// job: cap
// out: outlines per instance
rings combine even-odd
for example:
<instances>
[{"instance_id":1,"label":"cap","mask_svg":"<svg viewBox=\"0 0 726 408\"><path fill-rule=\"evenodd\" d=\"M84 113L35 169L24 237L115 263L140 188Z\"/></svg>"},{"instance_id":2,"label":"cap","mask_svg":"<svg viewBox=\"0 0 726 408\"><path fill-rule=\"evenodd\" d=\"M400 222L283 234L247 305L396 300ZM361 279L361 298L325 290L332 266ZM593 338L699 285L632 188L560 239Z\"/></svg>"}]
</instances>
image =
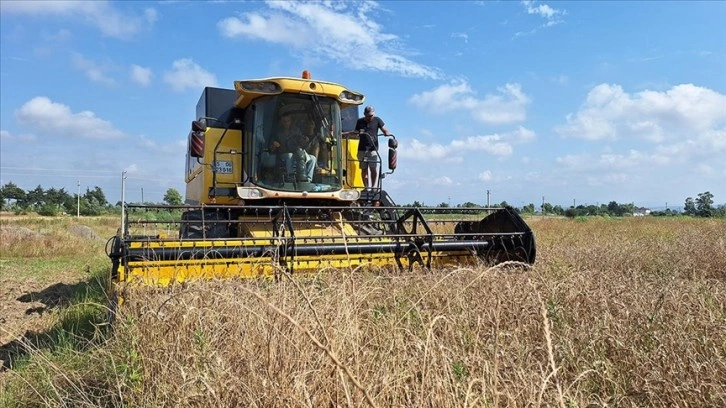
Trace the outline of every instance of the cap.
<instances>
[{"instance_id":1,"label":"cap","mask_svg":"<svg viewBox=\"0 0 726 408\"><path fill-rule=\"evenodd\" d=\"M372 106L367 106L364 110L364 115L367 116L371 116L375 114L375 108Z\"/></svg>"}]
</instances>

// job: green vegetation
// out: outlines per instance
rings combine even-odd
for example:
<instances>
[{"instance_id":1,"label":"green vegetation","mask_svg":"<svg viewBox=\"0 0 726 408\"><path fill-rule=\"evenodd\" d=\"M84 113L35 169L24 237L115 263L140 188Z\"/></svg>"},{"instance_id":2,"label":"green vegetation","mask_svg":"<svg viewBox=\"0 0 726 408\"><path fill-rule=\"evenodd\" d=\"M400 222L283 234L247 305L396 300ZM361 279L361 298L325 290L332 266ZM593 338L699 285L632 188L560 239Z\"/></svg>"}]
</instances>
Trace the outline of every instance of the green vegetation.
<instances>
[{"instance_id":1,"label":"green vegetation","mask_svg":"<svg viewBox=\"0 0 726 408\"><path fill-rule=\"evenodd\" d=\"M33 212L43 216L57 216L63 214L69 214L85 216L97 216L111 214L121 214L120 202L112 206L107 200L101 188L97 186L92 189L87 188L85 193L81 195L75 194L71 195L63 189L50 188L45 191L40 185L32 190L25 191L10 181L0 188L0 210L12 211L16 214L27 214ZM181 194L173 188L169 188L164 197L164 204L179 205L183 204Z\"/></svg>"}]
</instances>

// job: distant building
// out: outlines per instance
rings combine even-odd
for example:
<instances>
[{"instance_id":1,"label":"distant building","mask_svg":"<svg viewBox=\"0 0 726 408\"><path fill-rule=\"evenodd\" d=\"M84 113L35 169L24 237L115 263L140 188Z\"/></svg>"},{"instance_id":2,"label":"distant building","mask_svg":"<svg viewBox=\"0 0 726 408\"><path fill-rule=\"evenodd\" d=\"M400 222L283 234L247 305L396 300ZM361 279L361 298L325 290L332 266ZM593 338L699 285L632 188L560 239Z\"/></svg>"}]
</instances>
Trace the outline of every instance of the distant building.
<instances>
[{"instance_id":1,"label":"distant building","mask_svg":"<svg viewBox=\"0 0 726 408\"><path fill-rule=\"evenodd\" d=\"M650 209L643 207L636 207L634 211L633 216L643 216L650 215L651 211Z\"/></svg>"}]
</instances>

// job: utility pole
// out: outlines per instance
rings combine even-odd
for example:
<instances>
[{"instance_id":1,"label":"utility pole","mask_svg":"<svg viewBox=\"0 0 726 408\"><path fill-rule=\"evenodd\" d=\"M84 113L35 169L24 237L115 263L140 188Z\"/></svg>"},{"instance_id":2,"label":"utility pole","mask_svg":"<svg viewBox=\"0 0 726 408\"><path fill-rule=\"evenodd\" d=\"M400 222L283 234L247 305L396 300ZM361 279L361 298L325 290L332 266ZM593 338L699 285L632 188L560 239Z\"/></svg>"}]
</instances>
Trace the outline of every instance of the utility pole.
<instances>
[{"instance_id":1,"label":"utility pole","mask_svg":"<svg viewBox=\"0 0 726 408\"><path fill-rule=\"evenodd\" d=\"M543 217L545 214L545 198L546 197L542 196L542 204L541 209Z\"/></svg>"},{"instance_id":2,"label":"utility pole","mask_svg":"<svg viewBox=\"0 0 726 408\"><path fill-rule=\"evenodd\" d=\"M77 192L78 190L77 197L77 218L80 218L80 180L77 180Z\"/></svg>"},{"instance_id":3,"label":"utility pole","mask_svg":"<svg viewBox=\"0 0 726 408\"><path fill-rule=\"evenodd\" d=\"M573 198L573 208L576 208L576 199Z\"/></svg>"},{"instance_id":4,"label":"utility pole","mask_svg":"<svg viewBox=\"0 0 726 408\"><path fill-rule=\"evenodd\" d=\"M142 186L141 191L141 203L143 206L144 202L144 191Z\"/></svg>"},{"instance_id":5,"label":"utility pole","mask_svg":"<svg viewBox=\"0 0 726 408\"><path fill-rule=\"evenodd\" d=\"M490 207L490 190L486 190L487 196L487 207Z\"/></svg>"},{"instance_id":6,"label":"utility pole","mask_svg":"<svg viewBox=\"0 0 726 408\"><path fill-rule=\"evenodd\" d=\"M121 230L120 232L122 237L125 233L125 187L126 173L125 169L122 173L121 194L122 194L121 199Z\"/></svg>"}]
</instances>

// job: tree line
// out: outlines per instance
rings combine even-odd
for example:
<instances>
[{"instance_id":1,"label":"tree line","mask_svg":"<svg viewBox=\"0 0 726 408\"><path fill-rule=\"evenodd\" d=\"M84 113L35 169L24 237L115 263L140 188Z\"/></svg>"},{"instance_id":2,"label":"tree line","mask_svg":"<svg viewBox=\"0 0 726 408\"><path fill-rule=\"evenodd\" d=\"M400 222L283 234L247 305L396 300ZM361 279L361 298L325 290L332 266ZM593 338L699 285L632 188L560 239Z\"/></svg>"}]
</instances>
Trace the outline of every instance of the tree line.
<instances>
[{"instance_id":1,"label":"tree line","mask_svg":"<svg viewBox=\"0 0 726 408\"><path fill-rule=\"evenodd\" d=\"M26 191L10 182L0 187L0 209L17 213L35 212L41 215L53 216L65 213L92 216L120 212L121 201L113 205L108 202L102 189L96 185L93 189L87 188L83 195L69 193L63 188L54 188L44 189L39 184L35 189ZM699 194L695 197L686 197L683 212L669 209L647 213L647 209L637 207L632 203L619 203L611 200L608 204L571 206L567 208L545 202L537 208L534 203L530 203L519 208L512 206L520 214L539 214L571 217L588 216L629 216L636 215L669 216L684 215L702 217L726 217L726 205L714 206L713 195L707 191ZM439 203L432 211L436 209L456 208L462 213L476 213L481 205L468 201L452 207L446 202ZM162 204L175 205L182 205L183 201L180 193L175 188L169 188L164 195ZM415 201L410 204L403 205L403 207L425 207L423 202ZM495 206L502 207L511 206L505 200Z\"/></svg>"},{"instance_id":2,"label":"tree line","mask_svg":"<svg viewBox=\"0 0 726 408\"><path fill-rule=\"evenodd\" d=\"M683 211L668 209L657 211L651 211L646 208L638 207L633 203L619 203L611 200L608 204L592 205L581 205L566 207L545 202L537 208L533 202L519 208L511 205L504 201L494 206L501 207L513 207L518 213L531 215L536 214L551 215L571 217L594 216L613 216L617 217L645 215L656 216L673 216L682 215L702 217L717 217L726 218L726 205L714 205L713 194L707 191L699 194L695 199L691 197L686 198ZM463 214L474 212L473 208L482 206L478 203L466 202L452 207L447 201L438 204L435 208L453 208L460 209ZM424 203L415 200L413 203L404 205L404 207L426 207Z\"/></svg>"},{"instance_id":3,"label":"tree line","mask_svg":"<svg viewBox=\"0 0 726 408\"><path fill-rule=\"evenodd\" d=\"M44 189L40 184L33 190L24 190L10 182L0 187L0 209L6 211L12 211L18 214L33 212L46 216L54 216L62 214L76 214L86 216L95 216L109 214L120 213L121 201L114 205L108 202L104 193L100 187L96 186L92 189L87 188L84 194L71 194L63 188L58 189L54 188ZM182 195L175 189L169 188L164 197L164 203L171 205L182 205Z\"/></svg>"}]
</instances>

